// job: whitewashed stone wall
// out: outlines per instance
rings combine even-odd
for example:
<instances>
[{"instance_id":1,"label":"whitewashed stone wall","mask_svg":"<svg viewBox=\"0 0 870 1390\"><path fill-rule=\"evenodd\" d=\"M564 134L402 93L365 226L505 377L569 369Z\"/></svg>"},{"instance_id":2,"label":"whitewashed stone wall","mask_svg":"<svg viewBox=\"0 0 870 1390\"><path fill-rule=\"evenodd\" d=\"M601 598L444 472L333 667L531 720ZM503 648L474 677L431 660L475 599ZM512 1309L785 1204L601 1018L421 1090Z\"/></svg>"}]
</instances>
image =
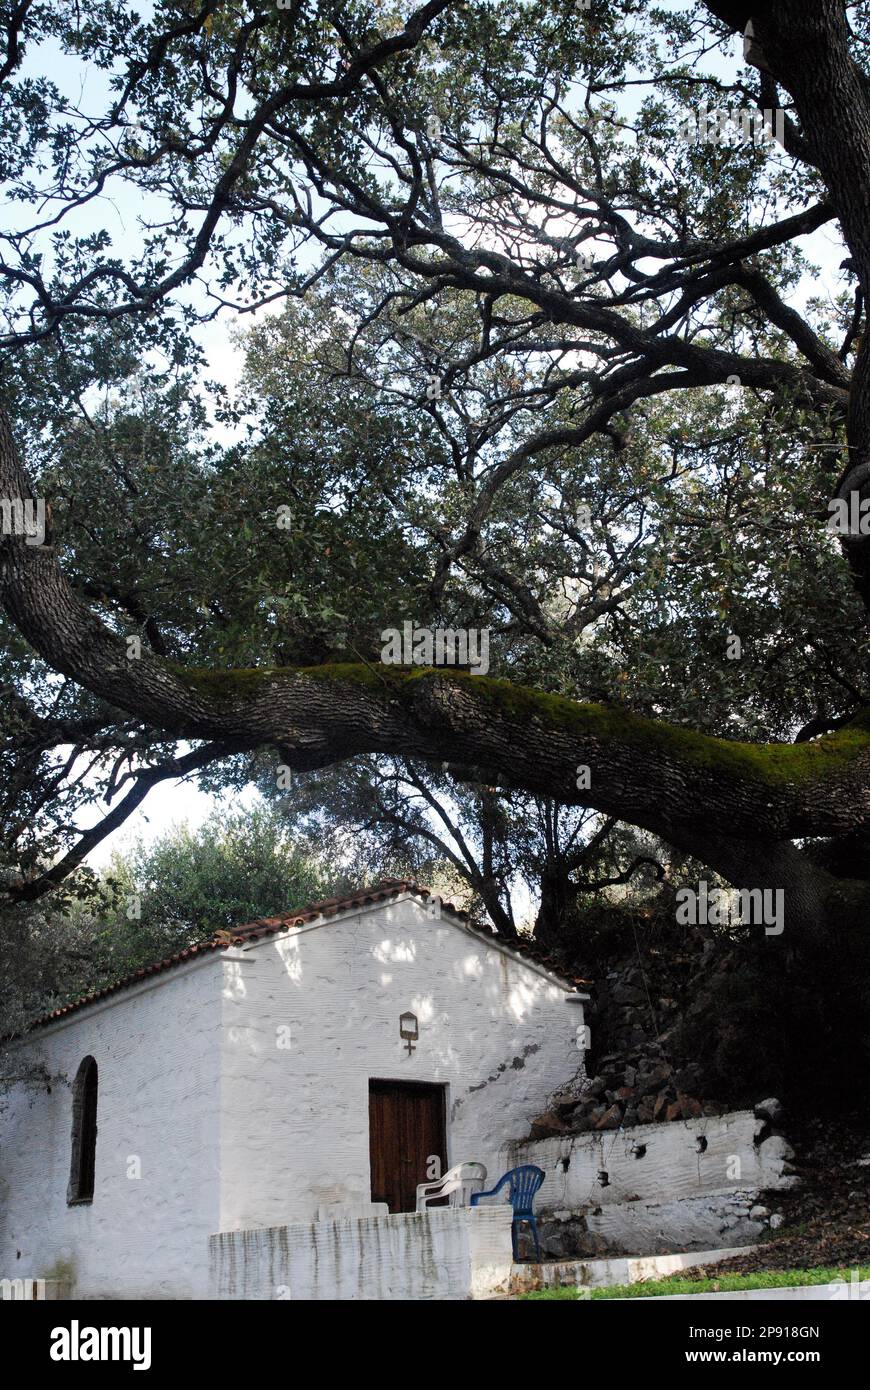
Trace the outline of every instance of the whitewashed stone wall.
<instances>
[{"instance_id":1,"label":"whitewashed stone wall","mask_svg":"<svg viewBox=\"0 0 870 1390\"><path fill-rule=\"evenodd\" d=\"M218 957L208 957L146 981L37 1031L15 1050L44 1064L52 1078L50 1093L18 1087L0 1102L0 1278L68 1279L74 1296L90 1298L189 1298L206 1296L208 1285L207 1239L219 1220L218 1172L219 1044L222 972ZM92 1205L67 1206L71 1146L72 1082L82 1059L90 1053L98 1063L98 1124L94 1199ZM141 1178L129 1177L135 1158L141 1164Z\"/></svg>"},{"instance_id":2,"label":"whitewashed stone wall","mask_svg":"<svg viewBox=\"0 0 870 1390\"><path fill-rule=\"evenodd\" d=\"M778 1134L761 1140L765 1125L748 1110L719 1116L508 1145L502 1154L505 1166L534 1162L547 1173L535 1203L543 1219L544 1245L552 1254L620 1252L637 1254L744 1244L757 1239L765 1229L764 1219L753 1219L759 1191L790 1187L795 1180L787 1170L791 1149Z\"/></svg>"},{"instance_id":3,"label":"whitewashed stone wall","mask_svg":"<svg viewBox=\"0 0 870 1390\"><path fill-rule=\"evenodd\" d=\"M743 1187L724 1193L712 1193L673 1200L614 1203L598 1207L586 1213L583 1223L594 1252L627 1251L638 1255L709 1249L712 1243L721 1248L754 1244L766 1230L766 1223L751 1217L758 1198L758 1191ZM546 1228L544 1245L554 1241L556 1253L562 1252L558 1219L555 1215Z\"/></svg>"},{"instance_id":4,"label":"whitewashed stone wall","mask_svg":"<svg viewBox=\"0 0 870 1390\"><path fill-rule=\"evenodd\" d=\"M718 1116L507 1145L503 1155L508 1167L515 1162L536 1163L548 1174L535 1202L539 1209L548 1211L592 1205L607 1205L640 1199L676 1199L739 1188L776 1186L781 1182L784 1153L783 1141L774 1135L757 1147L755 1141L765 1125L750 1111L737 1111ZM607 1173L607 1185L601 1183L601 1173Z\"/></svg>"},{"instance_id":5,"label":"whitewashed stone wall","mask_svg":"<svg viewBox=\"0 0 870 1390\"><path fill-rule=\"evenodd\" d=\"M229 1300L455 1300L486 1296L508 1288L511 1272L510 1209L503 1206L487 1209L458 1208L436 1209L423 1213L293 1224L281 1227L216 1234L210 1240L211 1297Z\"/></svg>"},{"instance_id":6,"label":"whitewashed stone wall","mask_svg":"<svg viewBox=\"0 0 870 1390\"><path fill-rule=\"evenodd\" d=\"M565 986L452 922L430 919L419 900L407 898L321 926L305 926L282 938L268 938L225 959L226 983L224 1013L221 1108L221 1231L276 1226L371 1208L367 1082L371 1079L431 1082L447 1085L447 1164L475 1160L486 1164L493 1179L503 1172L500 1151L511 1137L524 1134L552 1091L565 1084L582 1063L575 1032L583 1022L583 1003L567 1000ZM420 1038L410 1056L399 1035L399 1015L408 1009L418 1016Z\"/></svg>"}]
</instances>

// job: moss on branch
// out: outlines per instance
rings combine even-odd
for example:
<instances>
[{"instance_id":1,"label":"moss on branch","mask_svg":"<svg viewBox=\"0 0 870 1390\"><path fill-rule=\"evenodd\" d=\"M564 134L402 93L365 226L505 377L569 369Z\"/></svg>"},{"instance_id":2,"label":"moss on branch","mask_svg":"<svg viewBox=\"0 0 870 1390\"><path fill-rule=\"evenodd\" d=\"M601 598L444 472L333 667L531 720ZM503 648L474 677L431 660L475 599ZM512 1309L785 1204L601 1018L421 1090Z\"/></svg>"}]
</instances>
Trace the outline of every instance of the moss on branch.
<instances>
[{"instance_id":1,"label":"moss on branch","mask_svg":"<svg viewBox=\"0 0 870 1390\"><path fill-rule=\"evenodd\" d=\"M788 785L822 780L870 750L870 711L864 712L849 724L819 739L798 744L782 743L752 744L715 737L653 719L616 706L578 701L525 687L506 680L474 675L467 671L355 663L332 663L308 667L256 668L225 670L173 667L175 673L195 694L222 704L245 703L282 684L299 680L372 690L389 689L393 695L412 703L419 683L435 678L451 685L508 722L574 736L579 740L632 748L703 771L782 788Z\"/></svg>"}]
</instances>

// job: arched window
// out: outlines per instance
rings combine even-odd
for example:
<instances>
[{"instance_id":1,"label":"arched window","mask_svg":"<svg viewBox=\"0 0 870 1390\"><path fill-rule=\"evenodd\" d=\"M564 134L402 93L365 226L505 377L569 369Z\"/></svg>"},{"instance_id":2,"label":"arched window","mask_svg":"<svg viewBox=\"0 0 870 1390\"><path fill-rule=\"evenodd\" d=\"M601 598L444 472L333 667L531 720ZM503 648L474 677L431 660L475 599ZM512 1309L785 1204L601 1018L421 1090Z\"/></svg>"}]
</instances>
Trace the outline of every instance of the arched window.
<instances>
[{"instance_id":1,"label":"arched window","mask_svg":"<svg viewBox=\"0 0 870 1390\"><path fill-rule=\"evenodd\" d=\"M67 1200L69 1204L92 1202L94 1193L95 1159L97 1128L98 1068L93 1056L88 1056L80 1063L73 1088L71 1163Z\"/></svg>"}]
</instances>

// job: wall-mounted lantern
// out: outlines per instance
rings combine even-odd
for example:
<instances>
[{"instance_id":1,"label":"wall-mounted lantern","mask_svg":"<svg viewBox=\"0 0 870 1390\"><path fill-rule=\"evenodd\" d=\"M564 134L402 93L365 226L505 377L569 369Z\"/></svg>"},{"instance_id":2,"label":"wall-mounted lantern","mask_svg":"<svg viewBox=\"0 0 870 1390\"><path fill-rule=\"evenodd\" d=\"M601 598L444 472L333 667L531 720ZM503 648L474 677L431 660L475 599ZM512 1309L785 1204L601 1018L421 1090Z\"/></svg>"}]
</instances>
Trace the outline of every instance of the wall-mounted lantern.
<instances>
[{"instance_id":1,"label":"wall-mounted lantern","mask_svg":"<svg viewBox=\"0 0 870 1390\"><path fill-rule=\"evenodd\" d=\"M418 1041L419 1033L418 1020L415 1014L411 1012L406 1012L400 1015L400 1036L406 1042L409 1055L414 1051L414 1042Z\"/></svg>"}]
</instances>

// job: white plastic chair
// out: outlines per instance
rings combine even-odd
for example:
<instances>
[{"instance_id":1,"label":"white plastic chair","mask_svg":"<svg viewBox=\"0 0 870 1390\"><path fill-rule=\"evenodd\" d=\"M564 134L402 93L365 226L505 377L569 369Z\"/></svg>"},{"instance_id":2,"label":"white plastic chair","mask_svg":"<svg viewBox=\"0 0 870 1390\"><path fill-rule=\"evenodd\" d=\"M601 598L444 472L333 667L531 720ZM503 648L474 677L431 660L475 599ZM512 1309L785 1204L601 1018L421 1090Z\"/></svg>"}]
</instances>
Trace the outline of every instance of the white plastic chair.
<instances>
[{"instance_id":1,"label":"white plastic chair","mask_svg":"<svg viewBox=\"0 0 870 1390\"><path fill-rule=\"evenodd\" d=\"M487 1170L484 1164L476 1162L465 1162L449 1170L438 1179L427 1183L416 1185L416 1212L424 1211L430 1203L447 1196L450 1206L469 1206L472 1193L482 1190L487 1176Z\"/></svg>"}]
</instances>

